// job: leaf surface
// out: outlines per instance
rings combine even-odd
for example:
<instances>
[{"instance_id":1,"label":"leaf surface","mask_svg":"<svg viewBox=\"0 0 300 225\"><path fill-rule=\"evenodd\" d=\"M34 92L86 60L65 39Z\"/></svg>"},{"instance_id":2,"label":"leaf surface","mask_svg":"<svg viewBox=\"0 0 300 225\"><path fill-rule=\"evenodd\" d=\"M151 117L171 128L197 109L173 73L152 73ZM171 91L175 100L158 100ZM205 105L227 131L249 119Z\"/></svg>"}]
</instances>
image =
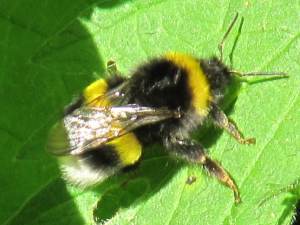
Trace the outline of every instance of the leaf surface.
<instances>
[{"instance_id":1,"label":"leaf surface","mask_svg":"<svg viewBox=\"0 0 300 225\"><path fill-rule=\"evenodd\" d=\"M276 196L262 204L258 204L270 193L288 185L299 179L300 145L299 121L300 109L300 75L299 3L282 1L214 1L204 2L199 0L107 1L85 1L81 0L56 2L50 1L2 1L0 7L0 101L2 107L0 121L1 171L0 224L12 225L16 224L93 224L95 220L109 224L167 225L198 224L251 224L288 224L292 216L292 204L286 204L289 193ZM205 144L212 158L219 160L235 179L240 189L243 202L239 205L235 205L230 191L197 167L172 160L157 146L146 148L144 159L136 172L112 177L94 190L83 191L67 185L61 180L56 160L43 151L50 126L59 119L64 107L92 80L103 75L106 61L115 60L120 70L127 75L138 64L167 51L180 51L203 57L219 54L217 46L236 12L244 17L244 23L233 53L233 68L242 71L283 71L289 74L289 79L276 79L267 81L256 78L247 84L243 84L230 116L235 121L246 136L254 136L257 140L256 146L242 146L226 134L211 130L199 140ZM238 33L236 25L225 44L225 63L230 64L229 56ZM197 178L192 184L185 183L190 175Z\"/></svg>"}]
</instances>

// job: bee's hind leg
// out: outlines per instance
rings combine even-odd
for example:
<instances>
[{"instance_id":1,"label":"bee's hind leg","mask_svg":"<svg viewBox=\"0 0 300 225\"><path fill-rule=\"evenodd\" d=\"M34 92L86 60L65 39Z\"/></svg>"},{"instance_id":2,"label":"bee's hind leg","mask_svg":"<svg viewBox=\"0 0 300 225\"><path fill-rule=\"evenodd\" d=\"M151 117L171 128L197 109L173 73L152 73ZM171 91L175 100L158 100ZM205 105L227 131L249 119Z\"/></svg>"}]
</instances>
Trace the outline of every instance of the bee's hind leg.
<instances>
[{"instance_id":1,"label":"bee's hind leg","mask_svg":"<svg viewBox=\"0 0 300 225\"><path fill-rule=\"evenodd\" d=\"M212 159L208 157L205 153L205 149L198 143L192 140L187 139L183 139L173 136L171 136L165 140L165 145L169 151L175 155L176 157L181 158L188 162L195 164L202 165L206 168L209 173L213 175L222 183L228 187L232 190L234 194L235 202L238 203L241 201L240 196L237 185L235 183L228 172L218 163Z\"/></svg>"}]
</instances>

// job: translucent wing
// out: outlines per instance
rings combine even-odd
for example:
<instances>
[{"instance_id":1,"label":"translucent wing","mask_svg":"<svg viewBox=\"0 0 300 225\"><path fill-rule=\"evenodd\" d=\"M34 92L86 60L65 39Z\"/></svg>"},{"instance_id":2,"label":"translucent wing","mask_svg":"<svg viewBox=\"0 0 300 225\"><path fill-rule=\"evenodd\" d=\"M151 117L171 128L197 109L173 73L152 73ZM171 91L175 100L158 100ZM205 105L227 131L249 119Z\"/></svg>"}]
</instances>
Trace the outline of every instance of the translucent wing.
<instances>
[{"instance_id":1,"label":"translucent wing","mask_svg":"<svg viewBox=\"0 0 300 225\"><path fill-rule=\"evenodd\" d=\"M69 154L78 155L107 143L112 140L125 134L137 128L148 124L152 124L170 118L177 118L181 116L178 111L172 111L165 108L158 108L144 107L136 105L128 105L124 106L119 106L96 108L98 107L81 107L75 110L70 114L66 115L63 120L55 125L51 131L50 134L47 147L50 152L57 155Z\"/></svg>"}]
</instances>

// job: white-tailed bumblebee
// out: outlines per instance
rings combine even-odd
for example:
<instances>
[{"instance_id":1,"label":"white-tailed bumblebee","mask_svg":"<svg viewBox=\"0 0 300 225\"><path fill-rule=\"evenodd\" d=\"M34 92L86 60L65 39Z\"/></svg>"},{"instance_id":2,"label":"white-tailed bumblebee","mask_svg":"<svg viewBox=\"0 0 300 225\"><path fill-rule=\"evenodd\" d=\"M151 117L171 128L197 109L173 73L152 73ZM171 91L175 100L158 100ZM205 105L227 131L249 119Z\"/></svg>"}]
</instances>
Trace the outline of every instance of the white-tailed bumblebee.
<instances>
[{"instance_id":1,"label":"white-tailed bumblebee","mask_svg":"<svg viewBox=\"0 0 300 225\"><path fill-rule=\"evenodd\" d=\"M55 125L50 134L48 146L48 150L57 156L61 162L61 168L64 178L71 183L84 187L98 183L123 168L136 164L140 159L142 152L142 146L155 142L162 144L169 153L190 163L197 164L204 167L220 181L233 190L236 203L240 201L240 196L237 186L231 177L221 165L206 155L204 147L199 143L191 138L190 133L209 119L218 127L225 130L239 142L243 144L251 144L255 142L255 138L244 138L235 125L229 120L224 112L220 109L219 105L231 80L235 76L258 75L262 73L240 73L232 70L223 64L223 43L237 19L237 14L229 27L220 45L220 58L214 57L206 59L202 59L185 54L174 52L168 53L160 57L152 59L136 68L129 78L122 77L113 64L109 63L110 78L98 80L88 86L77 100L67 108L63 119ZM273 73L267 73L267 75L281 75Z\"/></svg>"}]
</instances>

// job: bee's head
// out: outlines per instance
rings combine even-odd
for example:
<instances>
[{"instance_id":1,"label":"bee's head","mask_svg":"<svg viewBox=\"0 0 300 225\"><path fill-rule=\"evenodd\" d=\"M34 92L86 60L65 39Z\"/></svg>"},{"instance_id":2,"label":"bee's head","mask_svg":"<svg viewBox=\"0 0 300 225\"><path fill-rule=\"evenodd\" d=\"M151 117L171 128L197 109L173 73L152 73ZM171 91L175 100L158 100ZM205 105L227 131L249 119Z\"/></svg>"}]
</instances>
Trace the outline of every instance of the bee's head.
<instances>
[{"instance_id":1,"label":"bee's head","mask_svg":"<svg viewBox=\"0 0 300 225\"><path fill-rule=\"evenodd\" d=\"M223 95L223 94L231 79L231 74L227 66L223 63L216 57L211 57L213 58L205 59L201 59L200 62L201 67L203 71L207 77L211 89L215 95Z\"/></svg>"}]
</instances>

